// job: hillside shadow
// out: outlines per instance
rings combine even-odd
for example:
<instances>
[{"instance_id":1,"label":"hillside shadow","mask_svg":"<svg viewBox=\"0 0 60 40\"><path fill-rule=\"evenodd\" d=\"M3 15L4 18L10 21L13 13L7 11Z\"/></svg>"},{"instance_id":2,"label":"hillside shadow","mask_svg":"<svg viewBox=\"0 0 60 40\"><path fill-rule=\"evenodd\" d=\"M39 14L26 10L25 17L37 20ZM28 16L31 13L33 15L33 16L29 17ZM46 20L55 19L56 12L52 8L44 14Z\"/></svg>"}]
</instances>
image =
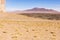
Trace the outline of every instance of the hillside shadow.
<instances>
[{"instance_id":1,"label":"hillside shadow","mask_svg":"<svg viewBox=\"0 0 60 40\"><path fill-rule=\"evenodd\" d=\"M39 18L51 20L60 20L60 14L55 14L43 13L22 13L18 15L24 15L30 17Z\"/></svg>"}]
</instances>

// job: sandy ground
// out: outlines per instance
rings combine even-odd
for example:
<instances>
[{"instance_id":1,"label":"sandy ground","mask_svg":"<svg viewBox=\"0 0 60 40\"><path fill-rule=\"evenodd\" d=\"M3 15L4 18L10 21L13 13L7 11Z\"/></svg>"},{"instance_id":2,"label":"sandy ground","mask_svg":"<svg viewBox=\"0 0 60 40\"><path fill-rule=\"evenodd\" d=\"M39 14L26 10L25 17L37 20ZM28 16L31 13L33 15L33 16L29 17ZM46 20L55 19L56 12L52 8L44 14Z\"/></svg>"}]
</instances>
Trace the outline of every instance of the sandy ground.
<instances>
[{"instance_id":1,"label":"sandy ground","mask_svg":"<svg viewBox=\"0 0 60 40\"><path fill-rule=\"evenodd\" d=\"M60 40L60 21L52 20L47 20L36 18L29 17L21 15L13 14L2 13L1 15L0 13L0 40Z\"/></svg>"}]
</instances>

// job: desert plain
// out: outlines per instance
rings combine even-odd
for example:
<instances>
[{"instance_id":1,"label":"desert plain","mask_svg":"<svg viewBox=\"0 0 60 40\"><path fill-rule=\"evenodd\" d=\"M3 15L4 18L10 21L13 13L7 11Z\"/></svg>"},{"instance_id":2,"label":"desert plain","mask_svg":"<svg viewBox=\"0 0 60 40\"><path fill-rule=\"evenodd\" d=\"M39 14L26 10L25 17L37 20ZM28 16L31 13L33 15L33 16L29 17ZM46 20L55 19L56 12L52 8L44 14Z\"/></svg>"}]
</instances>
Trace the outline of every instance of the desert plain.
<instances>
[{"instance_id":1,"label":"desert plain","mask_svg":"<svg viewBox=\"0 0 60 40\"><path fill-rule=\"evenodd\" d=\"M7 13L0 13L0 40L60 40L60 20L51 20L39 18L29 17L24 15L20 15L12 13L13 14Z\"/></svg>"}]
</instances>

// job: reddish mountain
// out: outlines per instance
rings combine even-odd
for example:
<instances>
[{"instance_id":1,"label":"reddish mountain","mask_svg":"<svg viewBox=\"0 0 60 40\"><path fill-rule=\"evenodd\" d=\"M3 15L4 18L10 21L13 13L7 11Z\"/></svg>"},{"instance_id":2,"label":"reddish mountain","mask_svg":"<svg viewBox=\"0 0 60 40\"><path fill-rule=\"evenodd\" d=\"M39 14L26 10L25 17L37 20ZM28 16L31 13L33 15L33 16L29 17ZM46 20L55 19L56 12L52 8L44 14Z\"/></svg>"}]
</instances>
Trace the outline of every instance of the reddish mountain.
<instances>
[{"instance_id":1,"label":"reddish mountain","mask_svg":"<svg viewBox=\"0 0 60 40\"><path fill-rule=\"evenodd\" d=\"M60 14L60 12L57 11L52 9L40 8L35 7L35 8L25 10L20 13L49 13L56 14Z\"/></svg>"},{"instance_id":2,"label":"reddish mountain","mask_svg":"<svg viewBox=\"0 0 60 40\"><path fill-rule=\"evenodd\" d=\"M24 10L27 11L47 11L54 12L58 12L55 10L51 9L39 8L31 8L33 9Z\"/></svg>"},{"instance_id":3,"label":"reddish mountain","mask_svg":"<svg viewBox=\"0 0 60 40\"><path fill-rule=\"evenodd\" d=\"M43 8L39 8L35 7L37 8L28 9L23 11L15 11L15 13L47 13L56 14L60 14L60 12L56 11L56 10Z\"/></svg>"}]
</instances>

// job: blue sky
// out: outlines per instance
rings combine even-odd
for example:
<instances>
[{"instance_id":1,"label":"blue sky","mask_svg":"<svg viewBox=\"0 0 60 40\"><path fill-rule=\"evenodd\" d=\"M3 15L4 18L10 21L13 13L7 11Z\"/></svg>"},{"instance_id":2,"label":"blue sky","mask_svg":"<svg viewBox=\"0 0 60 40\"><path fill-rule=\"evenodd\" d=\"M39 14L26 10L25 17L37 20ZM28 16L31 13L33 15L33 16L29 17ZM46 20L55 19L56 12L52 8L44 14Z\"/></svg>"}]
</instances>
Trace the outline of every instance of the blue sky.
<instances>
[{"instance_id":1,"label":"blue sky","mask_svg":"<svg viewBox=\"0 0 60 40\"><path fill-rule=\"evenodd\" d=\"M60 11L60 0L6 0L6 10L9 11L22 10L28 9L36 7L42 8L53 9Z\"/></svg>"}]
</instances>

